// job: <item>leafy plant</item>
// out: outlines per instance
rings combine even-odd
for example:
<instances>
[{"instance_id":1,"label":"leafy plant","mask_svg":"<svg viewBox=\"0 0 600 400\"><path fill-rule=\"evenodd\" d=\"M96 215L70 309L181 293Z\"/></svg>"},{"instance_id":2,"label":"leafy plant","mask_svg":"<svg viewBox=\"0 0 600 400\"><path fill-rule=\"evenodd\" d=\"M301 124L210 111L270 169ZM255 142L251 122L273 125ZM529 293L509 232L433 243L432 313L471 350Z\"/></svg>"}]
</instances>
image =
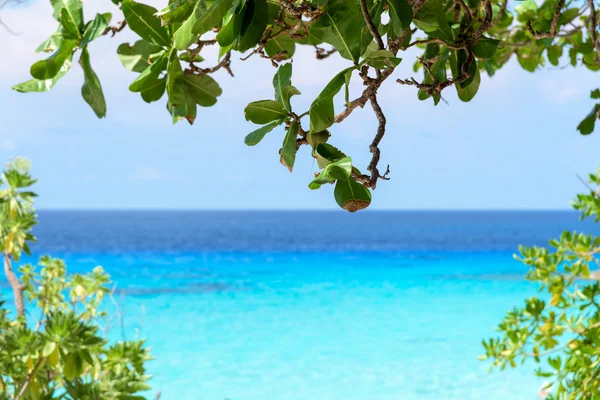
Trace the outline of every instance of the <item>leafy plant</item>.
<instances>
[{"instance_id":1,"label":"leafy plant","mask_svg":"<svg viewBox=\"0 0 600 400\"><path fill-rule=\"evenodd\" d=\"M117 54L126 69L138 74L128 88L147 102L159 101L166 94L166 106L174 122L184 119L191 124L197 119L197 106L211 107L223 91L211 75L222 69L233 75L231 67L232 52L247 53L243 59L256 55L266 59L277 68L274 100L253 101L246 109L246 118L262 126L246 137L246 144L253 146L279 125L286 125L280 153L283 164L292 172L297 150L309 144L322 169L334 160L317 151L315 143L322 144L330 139L329 129L342 122L357 109L370 104L379 125L368 148L372 156L364 174L352 167L349 179L336 186L338 204L351 212L367 207L378 181L388 179L389 167L383 172L378 169L381 153L379 145L386 132L386 118L378 100L378 91L390 78L401 61L400 53L412 48L421 50L413 71L422 71L423 76L395 79L398 84L415 87L418 100L432 99L437 106L445 89L454 86L461 101L472 101L482 83L481 74L492 76L514 56L523 69L533 72L547 64L581 66L597 72L600 68L599 20L594 1L576 3L563 0L519 1L512 6L505 0L170 0L162 10L131 0L112 0L123 11L124 19L119 25L110 26L111 14L98 14L91 20L85 21L81 0L51 0L58 29L38 48L38 52L54 53L47 59L36 62L31 68L33 79L13 87L20 92L41 92L49 90L70 68L75 53L81 51L79 62L84 72L83 98L100 118L106 116L106 106L100 82L91 65L89 47L95 40L109 33L113 35L127 26L141 38L133 44L118 45ZM291 85L292 59L297 46L315 46L318 60L336 53L347 61L347 67L335 75L307 110L293 112L290 97L301 94ZM600 105L596 105L578 127L582 135L591 133L600 114ZM203 49L208 46L219 46L219 58L216 65L204 66ZM353 78L364 84L363 92L351 99L348 85ZM344 86L343 108L335 110L334 101ZM599 98L597 89L591 97Z\"/></svg>"},{"instance_id":2,"label":"leafy plant","mask_svg":"<svg viewBox=\"0 0 600 400\"><path fill-rule=\"evenodd\" d=\"M599 271L600 237L576 232L564 232L560 237L549 241L549 247L521 247L515 258L531 268L526 278L538 284L540 290L544 295L527 299L522 307L515 307L497 327L502 336L483 341L486 355L482 358L492 360L492 366L503 369L508 366L515 367L529 359L541 365L536 374L551 381L545 386L548 393L547 399L597 399L600 395L600 276ZM591 186L588 194L579 194L573 204L574 208L582 213L582 218L595 216L596 222L600 221L600 171L589 176Z\"/></svg>"},{"instance_id":3,"label":"leafy plant","mask_svg":"<svg viewBox=\"0 0 600 400\"><path fill-rule=\"evenodd\" d=\"M101 267L96 267L91 273L67 275L64 261L46 256L41 257L38 266L24 265L20 268L20 280L12 269L12 261L18 261L23 251L29 253L28 242L35 240L30 231L38 221L33 205L34 192L28 191L35 181L29 173L27 161L20 159L7 165L0 181L0 243L3 249L5 272L14 294L16 317L11 316L4 302L0 300L0 399L23 400L59 399L90 400L118 399L125 400L144 399L139 393L150 388L147 382L150 377L145 373L145 362L152 358L143 341L128 341L109 343L105 338L111 320L101 307L103 299L110 295L108 286L110 279ZM31 312L28 319L25 312L27 306ZM40 316L35 321L32 316L38 312Z\"/></svg>"}]
</instances>

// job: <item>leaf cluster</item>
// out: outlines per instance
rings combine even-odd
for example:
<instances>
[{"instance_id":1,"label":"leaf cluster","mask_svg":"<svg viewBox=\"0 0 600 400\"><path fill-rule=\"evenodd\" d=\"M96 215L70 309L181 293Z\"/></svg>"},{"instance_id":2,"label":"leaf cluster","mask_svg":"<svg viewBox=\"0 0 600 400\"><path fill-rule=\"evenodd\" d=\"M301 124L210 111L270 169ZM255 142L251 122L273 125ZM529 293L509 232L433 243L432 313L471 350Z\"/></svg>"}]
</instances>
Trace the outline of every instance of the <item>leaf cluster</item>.
<instances>
[{"instance_id":1,"label":"leaf cluster","mask_svg":"<svg viewBox=\"0 0 600 400\"><path fill-rule=\"evenodd\" d=\"M540 365L535 374L548 380L548 399L570 400L575 399L597 399L600 393L600 285L598 272L600 248L600 237L576 232L565 232L557 239L550 240L548 247L520 247L516 259L529 267L527 279L538 284L541 295L526 300L524 305L510 310L498 327L500 337L483 340L485 355L481 358L491 360L492 366L502 368L513 367L531 360ZM596 192L589 195L579 195L573 206L582 212L582 217L599 215L600 207ZM590 182L598 185L598 176L591 174Z\"/></svg>"},{"instance_id":2,"label":"leaf cluster","mask_svg":"<svg viewBox=\"0 0 600 400\"><path fill-rule=\"evenodd\" d=\"M246 138L246 144L255 145L266 134L281 124L287 127L280 153L283 164L292 170L297 149L311 141L310 137L327 131L331 134L333 124L340 124L355 110L370 103L378 123L377 133L368 147L372 157L365 174L352 173L353 179L370 192L380 179L387 180L389 169L382 173L377 169L381 154L379 145L386 131L385 115L377 99L378 90L388 79L402 60L400 53L412 48L422 50L414 66L414 72L422 72L422 77L397 78L397 83L414 87L418 100L431 99L436 105L443 99L443 91L453 85L459 99L466 102L473 100L482 82L482 73L492 76L513 57L524 70L534 72L548 64L555 66L582 66L594 71L600 69L600 43L597 36L598 16L594 2L580 3L566 0L520 1L510 6L506 0L171 0L160 10L133 0L112 0L123 11L124 21L118 28L110 26L110 14L99 14L85 24L80 0L51 0L59 27L37 51L54 52L48 59L36 62L31 68L33 79L14 87L23 92L48 90L69 70L74 52L81 50L80 63L84 71L82 95L100 118L106 115L106 106L99 80L91 66L88 45L104 34L119 31L126 25L141 38L134 43L118 45L117 54L125 68L138 74L128 88L147 102L159 101L166 94L166 107L174 122L186 119L191 125L197 118L197 106L208 107L215 105L222 91L212 74L223 69L232 75L231 60L234 53L246 53L242 60L255 55L269 60L273 66L283 70L275 75L291 80L291 64L298 46L314 46L319 60L336 53L349 64L333 77L313 101L309 110L293 115L288 96L299 95L300 91L291 85L285 86L294 93L282 94L277 87L275 100L252 102L246 109L246 118L263 126ZM600 113L600 105L596 105L578 127L582 134L590 134ZM358 77L366 89L356 97L350 100L349 82ZM207 66L204 49L209 46L218 46L217 65ZM342 109L336 115L334 103L343 86L345 97ZM310 128L303 128L301 119L309 115ZM597 89L591 96L597 98Z\"/></svg>"}]
</instances>

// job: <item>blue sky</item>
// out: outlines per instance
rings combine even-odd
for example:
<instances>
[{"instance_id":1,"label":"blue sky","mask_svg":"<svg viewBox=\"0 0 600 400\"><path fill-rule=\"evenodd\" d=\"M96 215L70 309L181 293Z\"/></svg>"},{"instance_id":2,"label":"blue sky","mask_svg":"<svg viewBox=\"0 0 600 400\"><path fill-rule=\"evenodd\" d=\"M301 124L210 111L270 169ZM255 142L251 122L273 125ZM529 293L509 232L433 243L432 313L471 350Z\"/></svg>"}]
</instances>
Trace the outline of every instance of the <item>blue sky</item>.
<instances>
[{"instance_id":1,"label":"blue sky","mask_svg":"<svg viewBox=\"0 0 600 400\"><path fill-rule=\"evenodd\" d=\"M215 76L225 91L214 108L200 108L194 127L181 122L173 127L163 101L149 105L126 88L136 75L122 68L115 52L117 45L135 38L126 31L114 38L103 38L91 45L91 60L101 80L108 103L108 118L99 121L80 97L82 74L77 64L50 93L25 95L9 90L13 84L29 79L29 66L40 57L33 51L55 28L47 2L36 2L25 8L3 10L3 19L22 34L16 37L0 30L0 45L8 56L0 65L0 162L21 154L31 159L38 179L39 208L278 209L337 209L330 186L314 192L306 188L316 167L306 148L301 149L292 175L278 163L278 152L284 132L274 130L258 147L245 147L243 137L256 127L244 120L243 109L249 101L272 98L271 80L275 70L266 59L253 58L244 62L234 56L234 79L222 73ZM380 103L388 118L388 129L382 144L382 165L390 164L392 180L378 184L371 209L564 209L582 186L575 176L593 171L600 165L600 134L582 137L574 129L593 104L588 95L598 77L583 69L547 69L534 74L522 71L514 60L492 79L484 79L477 97L470 103L459 102L451 88L443 94L450 105L417 101L415 89L390 82L382 89ZM304 94L293 99L294 108L304 111L330 78L348 64L339 58L315 61L310 47L296 53L293 82ZM367 149L377 125L370 108L356 111L346 122L333 128L331 142L350 154L359 168L365 169L371 156ZM87 18L98 10L117 12L109 1L86 1ZM411 77L415 53L408 53L394 77ZM356 78L351 92L359 95L361 88ZM216 55L211 49L208 63L215 63ZM336 107L341 110L343 99L336 100Z\"/></svg>"}]
</instances>

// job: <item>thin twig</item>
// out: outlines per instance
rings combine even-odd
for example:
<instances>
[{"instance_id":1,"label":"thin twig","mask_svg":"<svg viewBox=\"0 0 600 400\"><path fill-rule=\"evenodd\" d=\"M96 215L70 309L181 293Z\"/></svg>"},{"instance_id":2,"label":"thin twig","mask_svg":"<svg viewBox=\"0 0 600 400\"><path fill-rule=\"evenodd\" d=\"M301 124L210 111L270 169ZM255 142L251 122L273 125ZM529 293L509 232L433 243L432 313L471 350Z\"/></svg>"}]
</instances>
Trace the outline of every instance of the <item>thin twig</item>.
<instances>
[{"instance_id":1,"label":"thin twig","mask_svg":"<svg viewBox=\"0 0 600 400\"><path fill-rule=\"evenodd\" d=\"M496 25L500 20L506 11L508 3L508 0L504 0L501 6L498 14L497 17L493 20L492 27Z\"/></svg>"},{"instance_id":2,"label":"thin twig","mask_svg":"<svg viewBox=\"0 0 600 400\"><path fill-rule=\"evenodd\" d=\"M413 46L426 44L433 43L441 44L452 50L458 50L464 48L464 43L462 43L454 44L446 41L440 38L429 38L427 39L415 40L403 48L403 50L405 50Z\"/></svg>"},{"instance_id":3,"label":"thin twig","mask_svg":"<svg viewBox=\"0 0 600 400\"><path fill-rule=\"evenodd\" d=\"M23 395L28 385L31 381L38 368L40 367L42 363L45 359L44 357L40 357L32 370L28 375L26 379L22 385L21 386L14 399L15 400L19 400Z\"/></svg>"},{"instance_id":4,"label":"thin twig","mask_svg":"<svg viewBox=\"0 0 600 400\"><path fill-rule=\"evenodd\" d=\"M184 73L189 74L195 74L202 75L214 73L222 68L228 72L230 76L234 76L230 66L231 66L231 50L225 54L225 55L221 61L215 66L210 68L200 68L194 65L192 60L190 63L189 68L184 71Z\"/></svg>"},{"instance_id":5,"label":"thin twig","mask_svg":"<svg viewBox=\"0 0 600 400\"><path fill-rule=\"evenodd\" d=\"M127 21L123 20L116 26L108 26L103 33L103 35L105 35L111 32L111 37L114 37L117 33L122 31L127 25Z\"/></svg>"},{"instance_id":6,"label":"thin twig","mask_svg":"<svg viewBox=\"0 0 600 400\"><path fill-rule=\"evenodd\" d=\"M316 57L318 60L322 60L327 58L333 54L334 54L338 51L334 48L328 50L315 45Z\"/></svg>"}]
</instances>

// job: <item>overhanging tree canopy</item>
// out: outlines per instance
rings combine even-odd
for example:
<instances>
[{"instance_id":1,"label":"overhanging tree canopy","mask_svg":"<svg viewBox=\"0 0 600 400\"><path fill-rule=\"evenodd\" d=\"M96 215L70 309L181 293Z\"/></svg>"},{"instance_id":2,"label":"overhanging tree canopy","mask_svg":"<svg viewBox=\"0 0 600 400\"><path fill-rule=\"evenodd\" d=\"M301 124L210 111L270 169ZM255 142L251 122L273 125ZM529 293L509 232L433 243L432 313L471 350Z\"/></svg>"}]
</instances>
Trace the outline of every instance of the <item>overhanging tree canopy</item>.
<instances>
[{"instance_id":1,"label":"overhanging tree canopy","mask_svg":"<svg viewBox=\"0 0 600 400\"><path fill-rule=\"evenodd\" d=\"M509 4L507 0L172 0L160 11L148 5L130 0L111 0L121 8L125 19L117 25L110 25L111 14L97 14L91 21L84 18L81 0L51 0L58 29L36 50L53 54L33 64L30 71L33 78L14 87L19 92L46 92L70 69L73 58L77 56L84 73L82 96L100 119L106 115L106 105L100 82L91 65L89 47L93 41L110 33L114 35L127 26L141 37L135 44L122 43L116 51L124 67L139 74L129 87L147 102L160 101L166 95L166 108L175 122L185 118L191 125L196 117L196 106L211 107L223 91L210 74L222 69L231 73L231 56L234 51L264 58L278 68L273 80L274 98L252 102L244 110L246 119L261 126L246 136L246 145L255 146L269 132L279 127L286 131L280 151L281 163L292 172L297 150L307 144L322 171L308 186L314 190L326 183L335 183L334 196L340 207L352 212L368 207L378 180L388 180L389 168L380 169L380 142L386 132L386 117L378 101L378 91L384 83L393 83L392 74L401 61L400 54L413 46L423 50L413 69L423 77L400 77L395 84L414 86L419 101L429 99L438 104L445 89L454 86L460 100L468 102L477 94L483 72L491 76L514 56L525 70L533 72L546 64L582 66L594 71L600 69L599 14L593 1L547 0L540 4L530 0ZM336 52L348 62L348 66L331 79L307 110L293 110L291 98L302 93L292 85L292 59L296 46L316 46L316 58L323 59ZM342 123L355 109L371 106L379 125L369 147L372 157L364 173L352 164L352 159L330 143L330 127ZM202 67L202 50L207 46L219 46L219 62L216 66ZM582 134L590 134L600 114L600 102L577 127ZM352 79L361 79L365 88L358 98L351 99L348 87ZM343 90L345 94L344 108L335 112L334 97ZM591 93L592 99L600 99L600 89Z\"/></svg>"}]
</instances>

